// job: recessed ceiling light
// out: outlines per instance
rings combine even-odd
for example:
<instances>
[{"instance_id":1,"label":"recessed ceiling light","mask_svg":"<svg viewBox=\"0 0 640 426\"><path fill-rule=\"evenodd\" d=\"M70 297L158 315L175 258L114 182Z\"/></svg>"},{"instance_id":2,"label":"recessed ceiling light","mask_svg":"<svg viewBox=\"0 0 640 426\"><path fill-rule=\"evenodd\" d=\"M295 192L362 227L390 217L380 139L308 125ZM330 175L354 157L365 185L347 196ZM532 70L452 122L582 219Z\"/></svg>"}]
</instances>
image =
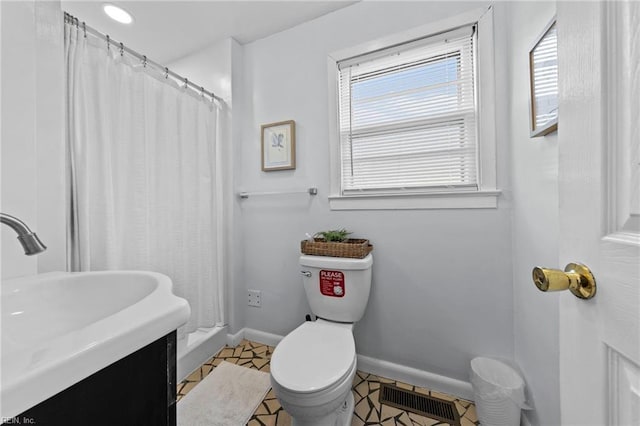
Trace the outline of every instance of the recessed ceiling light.
<instances>
[{"instance_id":1,"label":"recessed ceiling light","mask_svg":"<svg viewBox=\"0 0 640 426\"><path fill-rule=\"evenodd\" d=\"M125 24L129 24L133 22L133 18L131 14L119 7L112 4L105 4L103 7L104 12L111 18L116 21Z\"/></svg>"}]
</instances>

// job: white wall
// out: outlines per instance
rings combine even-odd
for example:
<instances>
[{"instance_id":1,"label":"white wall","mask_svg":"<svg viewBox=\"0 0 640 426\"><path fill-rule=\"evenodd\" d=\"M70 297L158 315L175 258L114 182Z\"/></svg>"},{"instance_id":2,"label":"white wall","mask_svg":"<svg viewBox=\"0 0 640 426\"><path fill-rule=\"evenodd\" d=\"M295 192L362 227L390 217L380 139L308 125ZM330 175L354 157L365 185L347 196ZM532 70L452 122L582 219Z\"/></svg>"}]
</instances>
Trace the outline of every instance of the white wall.
<instances>
[{"instance_id":1,"label":"white wall","mask_svg":"<svg viewBox=\"0 0 640 426\"><path fill-rule=\"evenodd\" d=\"M500 86L498 94L498 185L507 192L498 209L471 210L347 211L329 211L328 204L329 178L327 57L329 53L480 7L481 3L443 2L362 2L245 46L245 95L247 111L243 118L242 152L233 165L243 169L237 190L273 190L318 187L319 195L313 198L303 195L248 199L241 204L244 234L240 241L244 247L245 288L262 290L262 308L245 308L247 327L284 336L301 323L309 310L301 283L298 263L299 243L305 233L344 226L360 237L368 238L375 244L372 292L364 318L355 327L357 353L467 381L470 359L477 355L513 358L510 210L508 206L506 100L506 87ZM290 119L296 120L297 170L263 173L260 168L260 124ZM497 81L506 81L504 5L496 4Z\"/></svg>"},{"instance_id":2,"label":"white wall","mask_svg":"<svg viewBox=\"0 0 640 426\"><path fill-rule=\"evenodd\" d=\"M559 363L558 294L540 292L532 282L531 271L534 266L561 267L565 265L557 265L559 220L558 213L558 142L556 133L541 138L529 138L529 115L528 51L555 12L555 2L513 2L510 8L509 52L510 62L510 123L511 169L513 196L513 259L515 359L523 371L536 410L527 413L532 424L547 425L560 424L559 389Z\"/></svg>"},{"instance_id":3,"label":"white wall","mask_svg":"<svg viewBox=\"0 0 640 426\"><path fill-rule=\"evenodd\" d=\"M25 257L14 232L4 225L0 228L2 236L2 259L1 266L3 279L42 272L65 269L66 245L64 142L64 84L62 14L59 2L1 2L1 47L2 59L0 84L1 96L1 178L1 211L21 218L37 234L48 247L47 251L37 256Z\"/></svg>"}]
</instances>

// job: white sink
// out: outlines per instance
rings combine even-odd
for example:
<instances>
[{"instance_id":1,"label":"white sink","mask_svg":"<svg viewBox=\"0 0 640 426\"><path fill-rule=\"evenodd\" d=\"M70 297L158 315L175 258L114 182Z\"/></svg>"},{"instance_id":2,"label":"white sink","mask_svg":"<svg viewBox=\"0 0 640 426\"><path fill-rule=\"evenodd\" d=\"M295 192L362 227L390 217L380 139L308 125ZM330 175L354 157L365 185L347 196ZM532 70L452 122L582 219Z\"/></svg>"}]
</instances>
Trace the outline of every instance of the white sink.
<instances>
[{"instance_id":1,"label":"white sink","mask_svg":"<svg viewBox=\"0 0 640 426\"><path fill-rule=\"evenodd\" d=\"M171 293L172 284L169 278L159 273L136 271L109 271L103 272L69 273L56 272L8 280L1 283L1 323L0 418L10 418L41 402L62 390L165 335L185 323L190 315L189 303Z\"/></svg>"}]
</instances>

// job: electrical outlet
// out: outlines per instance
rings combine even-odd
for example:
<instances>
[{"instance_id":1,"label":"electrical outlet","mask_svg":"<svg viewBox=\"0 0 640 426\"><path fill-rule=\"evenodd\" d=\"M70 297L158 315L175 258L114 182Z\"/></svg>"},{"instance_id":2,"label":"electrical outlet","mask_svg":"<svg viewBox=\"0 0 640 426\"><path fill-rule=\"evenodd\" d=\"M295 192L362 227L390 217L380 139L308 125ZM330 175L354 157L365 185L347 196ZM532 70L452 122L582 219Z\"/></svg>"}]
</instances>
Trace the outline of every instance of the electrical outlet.
<instances>
[{"instance_id":1,"label":"electrical outlet","mask_svg":"<svg viewBox=\"0 0 640 426\"><path fill-rule=\"evenodd\" d=\"M249 289L248 292L248 305L251 306L257 307L261 307L261 291L257 290L253 290Z\"/></svg>"}]
</instances>

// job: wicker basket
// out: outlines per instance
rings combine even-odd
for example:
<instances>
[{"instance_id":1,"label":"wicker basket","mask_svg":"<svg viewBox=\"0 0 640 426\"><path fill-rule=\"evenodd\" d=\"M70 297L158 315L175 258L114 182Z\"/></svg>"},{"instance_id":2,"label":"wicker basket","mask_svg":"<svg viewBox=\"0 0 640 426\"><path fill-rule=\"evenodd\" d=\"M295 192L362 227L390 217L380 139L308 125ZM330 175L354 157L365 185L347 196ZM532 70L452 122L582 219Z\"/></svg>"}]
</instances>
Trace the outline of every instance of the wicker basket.
<instances>
[{"instance_id":1,"label":"wicker basket","mask_svg":"<svg viewBox=\"0 0 640 426\"><path fill-rule=\"evenodd\" d=\"M309 255L351 258L364 258L373 250L373 246L369 244L369 240L363 239L349 239L343 242L327 242L322 239L314 238L314 241L304 240L301 241L301 253Z\"/></svg>"}]
</instances>

